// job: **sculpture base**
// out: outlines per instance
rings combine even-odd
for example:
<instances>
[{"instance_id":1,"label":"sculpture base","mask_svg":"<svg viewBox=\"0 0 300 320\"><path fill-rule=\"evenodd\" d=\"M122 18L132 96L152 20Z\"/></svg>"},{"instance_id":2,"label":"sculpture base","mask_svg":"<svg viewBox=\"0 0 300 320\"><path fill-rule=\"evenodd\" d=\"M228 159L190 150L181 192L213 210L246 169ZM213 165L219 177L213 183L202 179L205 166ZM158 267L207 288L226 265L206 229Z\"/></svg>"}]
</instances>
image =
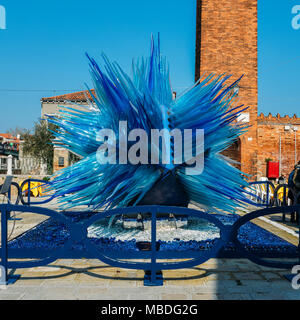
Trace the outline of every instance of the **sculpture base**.
<instances>
[{"instance_id":1,"label":"sculpture base","mask_svg":"<svg viewBox=\"0 0 300 320\"><path fill-rule=\"evenodd\" d=\"M164 177L155 183L153 187L146 193L142 200L141 200L134 206L156 205L165 206L188 207L190 200L182 185L179 180L174 174L170 173L170 174ZM133 206L136 200L135 198L128 206ZM149 218L151 217L143 214L143 218ZM167 217L167 214L162 215ZM129 215L130 218L134 215Z\"/></svg>"},{"instance_id":2,"label":"sculpture base","mask_svg":"<svg viewBox=\"0 0 300 320\"><path fill-rule=\"evenodd\" d=\"M160 180L149 190L141 201L137 205L141 206L144 205L151 205L172 206L187 207L189 203L189 198L184 189L178 178L174 174L170 174Z\"/></svg>"}]
</instances>

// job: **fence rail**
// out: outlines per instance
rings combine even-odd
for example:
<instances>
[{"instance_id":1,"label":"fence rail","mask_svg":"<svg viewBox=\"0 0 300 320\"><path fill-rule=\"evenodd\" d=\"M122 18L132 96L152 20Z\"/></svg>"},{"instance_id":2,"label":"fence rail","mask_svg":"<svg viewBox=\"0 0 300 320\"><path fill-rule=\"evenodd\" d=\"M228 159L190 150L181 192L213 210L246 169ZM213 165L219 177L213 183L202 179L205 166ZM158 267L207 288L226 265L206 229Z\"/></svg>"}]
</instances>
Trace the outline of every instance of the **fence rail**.
<instances>
[{"instance_id":1,"label":"fence rail","mask_svg":"<svg viewBox=\"0 0 300 320\"><path fill-rule=\"evenodd\" d=\"M254 181L256 182L251 182L249 183L252 193L249 194L251 198L252 201L253 197L255 201L256 200L253 204L260 206L264 206L268 207L272 205L272 195L274 196L276 187L274 185L271 181Z\"/></svg>"},{"instance_id":2,"label":"fence rail","mask_svg":"<svg viewBox=\"0 0 300 320\"><path fill-rule=\"evenodd\" d=\"M31 199L31 191L37 188L39 188L44 187L48 185L52 185L52 182L38 179L34 179L30 178L23 181L20 187L20 199L22 204L30 206L32 204L36 205L45 204L50 202L54 199L55 195L54 194L50 196L46 199L41 201L36 201L32 202ZM32 188L31 189L31 184L32 182L36 183L40 183L42 184ZM25 201L24 196L24 195L27 191L27 202ZM27 184L27 190L24 192L22 191L23 189Z\"/></svg>"},{"instance_id":3,"label":"fence rail","mask_svg":"<svg viewBox=\"0 0 300 320\"><path fill-rule=\"evenodd\" d=\"M293 204L296 205L297 201L300 197L300 192L296 195L295 191L286 184L282 184L275 187L271 181L257 181L249 183L250 188L246 191L252 200L256 200L251 203L254 205L264 207L269 207L273 205L279 206L282 205L288 205L286 195L287 191L292 193L294 199ZM38 179L29 178L21 183L19 196L20 200L23 205L34 205L45 204L51 202L55 197L55 195L50 195L47 199L40 201L36 201L32 202L31 199L30 192L38 187L30 187L31 182L42 183L39 187L43 187L48 185L52 185L52 182ZM283 204L281 204L278 198L278 193L281 188L284 188L283 196L284 198ZM22 192L23 188L27 185L27 190L24 192ZM24 194L28 191L27 196L25 196L26 200L24 199Z\"/></svg>"},{"instance_id":4,"label":"fence rail","mask_svg":"<svg viewBox=\"0 0 300 320\"><path fill-rule=\"evenodd\" d=\"M97 258L101 261L114 267L145 270L145 285L162 285L162 279L159 275L160 270L188 268L199 265L212 258L216 258L224 246L230 242L234 244L240 257L246 258L260 265L284 269L291 268L296 264L300 264L300 243L297 252L294 258L298 261L292 263L276 261L264 260L268 257L261 258L248 251L238 239L239 229L246 223L256 218L268 215L282 213L290 213L294 211L300 212L300 205L294 206L286 206L260 209L247 214L239 219L232 225L223 224L218 218L208 213L192 209L176 207L158 206L148 206L132 207L109 210L104 212L96 213L85 221L78 222L74 222L69 218L59 212L45 208L33 206L25 206L6 204L0 205L1 217L1 264L5 270L5 278L7 282L7 268L26 268L46 265L58 259L63 258L69 255L73 244L82 240L87 250L83 255L87 257ZM47 252L48 255L32 261L8 261L9 256L7 236L7 219L11 211L20 212L29 212L48 216L65 225L70 235L64 246L58 249ZM190 257L188 261L172 262L157 262L158 259L177 259L181 256L178 252L164 251L160 252L157 246L157 232L156 227L158 214L175 214L195 217L206 220L215 225L220 231L220 236L216 241L211 249L189 252L185 252L185 258ZM135 251L124 253L120 259L120 252L115 250L101 250L94 244L88 236L88 227L97 221L104 218L119 215L128 215L138 213L151 214L151 243L149 251ZM124 261L121 259L149 259L151 262L144 262ZM12 257L15 258L23 259L22 253L20 252ZM81 213L74 211L69 213L73 215ZM32 256L36 256L36 252L32 248Z\"/></svg>"},{"instance_id":5,"label":"fence rail","mask_svg":"<svg viewBox=\"0 0 300 320\"><path fill-rule=\"evenodd\" d=\"M294 189L287 184L280 184L275 187L273 183L269 181L256 181L250 183L252 193L248 192L248 194L252 202L254 197L253 205L263 207L270 207L275 206L279 207L283 206L296 205L299 203L300 197L300 192L296 193ZM282 214L282 221L286 221L286 214L284 211ZM282 193L282 197L278 195ZM292 211L292 217L294 214ZM299 214L298 217L299 220Z\"/></svg>"}]
</instances>

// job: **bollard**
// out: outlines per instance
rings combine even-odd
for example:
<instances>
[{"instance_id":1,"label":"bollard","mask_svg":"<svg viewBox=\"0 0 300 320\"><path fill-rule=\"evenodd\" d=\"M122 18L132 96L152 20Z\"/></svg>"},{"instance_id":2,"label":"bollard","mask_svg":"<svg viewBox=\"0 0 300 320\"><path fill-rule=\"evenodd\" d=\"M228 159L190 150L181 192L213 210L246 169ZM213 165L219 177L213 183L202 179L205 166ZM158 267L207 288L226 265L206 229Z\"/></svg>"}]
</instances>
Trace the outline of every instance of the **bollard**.
<instances>
[{"instance_id":1,"label":"bollard","mask_svg":"<svg viewBox=\"0 0 300 320\"><path fill-rule=\"evenodd\" d=\"M11 160L13 160L13 156L11 155L8 156L7 171L7 175L12 175L12 165L13 161Z\"/></svg>"}]
</instances>

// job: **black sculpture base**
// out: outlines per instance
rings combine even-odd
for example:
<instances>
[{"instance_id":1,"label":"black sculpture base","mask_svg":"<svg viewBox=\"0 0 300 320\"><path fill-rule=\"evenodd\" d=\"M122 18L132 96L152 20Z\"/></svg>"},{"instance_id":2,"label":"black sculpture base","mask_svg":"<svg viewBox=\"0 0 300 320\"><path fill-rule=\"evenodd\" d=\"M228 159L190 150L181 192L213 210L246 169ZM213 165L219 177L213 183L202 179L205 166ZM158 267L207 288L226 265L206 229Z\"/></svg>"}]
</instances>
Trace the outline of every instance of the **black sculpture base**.
<instances>
[{"instance_id":1,"label":"black sculpture base","mask_svg":"<svg viewBox=\"0 0 300 320\"><path fill-rule=\"evenodd\" d=\"M188 207L189 201L190 201L188 196L184 189L179 180L175 175L170 173L155 183L155 184L146 194L135 206L154 205L169 206ZM133 206L136 200L135 198L128 206Z\"/></svg>"}]
</instances>

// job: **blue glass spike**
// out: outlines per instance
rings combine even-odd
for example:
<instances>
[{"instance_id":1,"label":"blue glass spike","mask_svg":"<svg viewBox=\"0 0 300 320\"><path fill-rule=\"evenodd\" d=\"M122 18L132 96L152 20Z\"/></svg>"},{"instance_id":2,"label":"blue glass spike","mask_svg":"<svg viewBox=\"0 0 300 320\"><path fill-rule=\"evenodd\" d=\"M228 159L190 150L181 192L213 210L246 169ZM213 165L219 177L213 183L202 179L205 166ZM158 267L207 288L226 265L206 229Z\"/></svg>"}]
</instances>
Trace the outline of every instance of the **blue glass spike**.
<instances>
[{"instance_id":1,"label":"blue glass spike","mask_svg":"<svg viewBox=\"0 0 300 320\"><path fill-rule=\"evenodd\" d=\"M171 174L175 176L192 202L211 211L232 212L238 206L247 205L249 201L245 190L248 186L246 175L232 165L232 161L220 153L233 143L246 131L248 126L237 122L238 116L248 108L234 104L238 94L232 90L239 84L240 78L228 85L229 75L209 75L200 79L196 84L173 100L167 61L161 54L160 38L151 37L150 57L140 59L132 63L132 77L124 72L117 63L111 63L107 57L103 54L103 67L87 54L95 94L89 89L92 99L87 106L81 106L79 112L76 106L62 108L59 117L49 115L48 120L59 128L55 133L55 145L62 146L82 157L80 161L55 173L53 177L53 183L49 188L55 194L63 208L69 208L80 205L88 205L95 209L104 208L125 207L132 204L136 205L159 181ZM101 164L96 154L104 142L98 141L98 132L103 129L112 129L116 134L116 151L120 152L118 144L120 140L119 127L120 121L127 121L128 131L135 129L143 129L150 136L152 129L180 129L182 134L186 128L192 130L194 138L196 129L204 129L204 171L198 175L187 175L187 167L186 158L182 163L174 165L171 156L171 163L167 165L157 164L121 164L117 161L113 164ZM196 156L196 146L192 144L189 151ZM151 140L148 139L147 151L151 153ZM170 150L174 151L174 146L172 141ZM134 143L130 141L128 148Z\"/></svg>"}]
</instances>

